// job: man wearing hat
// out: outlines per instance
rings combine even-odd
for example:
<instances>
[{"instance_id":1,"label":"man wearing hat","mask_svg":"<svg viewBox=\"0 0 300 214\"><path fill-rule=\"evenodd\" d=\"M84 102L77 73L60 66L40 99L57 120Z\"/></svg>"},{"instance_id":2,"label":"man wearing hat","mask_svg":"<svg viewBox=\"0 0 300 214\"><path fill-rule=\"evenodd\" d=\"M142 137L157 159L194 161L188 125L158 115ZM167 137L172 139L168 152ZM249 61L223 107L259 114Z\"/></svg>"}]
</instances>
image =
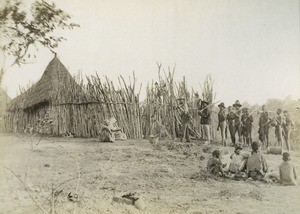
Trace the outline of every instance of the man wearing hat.
<instances>
[{"instance_id":1,"label":"man wearing hat","mask_svg":"<svg viewBox=\"0 0 300 214\"><path fill-rule=\"evenodd\" d=\"M218 126L217 130L221 129L220 130L221 132L222 144L224 146L226 146L226 138L225 134L226 130L226 108L224 102L223 102L218 105L218 106L220 110L218 114Z\"/></svg>"},{"instance_id":2,"label":"man wearing hat","mask_svg":"<svg viewBox=\"0 0 300 214\"><path fill-rule=\"evenodd\" d=\"M252 115L249 115L249 108L244 108L244 112L241 118L242 126L242 132L244 140L244 143L248 146L252 144L252 127L253 119Z\"/></svg>"},{"instance_id":3,"label":"man wearing hat","mask_svg":"<svg viewBox=\"0 0 300 214\"><path fill-rule=\"evenodd\" d=\"M239 100L235 100L237 101L233 105L232 104L233 108L229 113L228 121L229 123L229 129L231 137L232 142L235 146L236 140L235 138L236 132L238 132L239 142L243 141L242 140L241 131L242 127L241 120L241 109L240 109L242 105L240 104Z\"/></svg>"},{"instance_id":4,"label":"man wearing hat","mask_svg":"<svg viewBox=\"0 0 300 214\"><path fill-rule=\"evenodd\" d=\"M204 134L205 139L209 145L210 141L210 132L211 114L210 109L208 107L209 103L208 102L203 100L202 103L201 109L198 114L202 117L201 118L200 122L202 126Z\"/></svg>"}]
</instances>

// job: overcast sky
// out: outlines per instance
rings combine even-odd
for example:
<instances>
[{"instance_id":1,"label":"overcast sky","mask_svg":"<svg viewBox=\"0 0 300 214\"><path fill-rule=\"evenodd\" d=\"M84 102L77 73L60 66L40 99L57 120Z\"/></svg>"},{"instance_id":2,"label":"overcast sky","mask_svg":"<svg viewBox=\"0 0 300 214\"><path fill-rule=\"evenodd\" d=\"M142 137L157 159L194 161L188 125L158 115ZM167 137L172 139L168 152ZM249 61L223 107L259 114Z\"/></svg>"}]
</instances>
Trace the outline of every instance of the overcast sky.
<instances>
[{"instance_id":1,"label":"overcast sky","mask_svg":"<svg viewBox=\"0 0 300 214\"><path fill-rule=\"evenodd\" d=\"M226 105L231 105L237 98L242 102L247 101L251 103L263 103L269 98L284 98L291 94L296 99L300 99L299 42L299 0L293 0L201 0L169 0L126 0L73 0L63 1L55 0L57 6L71 14L74 22L79 23L82 27L62 34L68 39L56 50L60 59L69 70L71 74L76 74L80 68L85 75L93 74L97 71L99 75L106 75L112 80L120 74L127 78L134 69L138 81L143 83L143 88L145 92L146 83L153 79L157 80L157 68L156 61L162 63L165 68L176 65L175 79L180 79L185 76L189 87L193 87L198 90L206 75L210 73L215 80L215 90L217 94L217 100L223 100ZM49 51L40 49L35 63L19 67L13 67L6 73L3 85L11 97L15 97L19 85L25 86L29 81L34 82L38 81L53 55Z\"/></svg>"}]
</instances>

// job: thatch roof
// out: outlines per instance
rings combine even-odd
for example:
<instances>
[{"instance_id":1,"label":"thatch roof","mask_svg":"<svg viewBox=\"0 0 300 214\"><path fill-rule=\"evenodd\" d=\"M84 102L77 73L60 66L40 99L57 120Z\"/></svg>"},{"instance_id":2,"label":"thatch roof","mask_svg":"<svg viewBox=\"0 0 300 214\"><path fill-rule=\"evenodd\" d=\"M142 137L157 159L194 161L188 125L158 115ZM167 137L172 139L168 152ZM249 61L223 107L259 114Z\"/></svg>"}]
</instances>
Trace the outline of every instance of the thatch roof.
<instances>
[{"instance_id":1,"label":"thatch roof","mask_svg":"<svg viewBox=\"0 0 300 214\"><path fill-rule=\"evenodd\" d=\"M46 68L40 80L24 93L12 100L9 106L9 110L14 110L18 108L24 109L29 108L45 103L51 103L64 102L69 101L68 95L69 93L65 90L74 90L74 86L79 89L80 87L75 81L66 68L56 56L55 56Z\"/></svg>"}]
</instances>

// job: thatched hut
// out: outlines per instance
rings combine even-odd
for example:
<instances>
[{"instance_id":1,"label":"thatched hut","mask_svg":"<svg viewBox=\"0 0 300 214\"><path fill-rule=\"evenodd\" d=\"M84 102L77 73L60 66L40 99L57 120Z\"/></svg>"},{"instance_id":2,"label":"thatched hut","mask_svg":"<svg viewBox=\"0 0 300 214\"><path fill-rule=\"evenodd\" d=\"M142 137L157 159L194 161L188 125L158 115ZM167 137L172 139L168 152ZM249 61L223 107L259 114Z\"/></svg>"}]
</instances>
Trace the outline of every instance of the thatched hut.
<instances>
[{"instance_id":1,"label":"thatched hut","mask_svg":"<svg viewBox=\"0 0 300 214\"><path fill-rule=\"evenodd\" d=\"M98 136L105 119L115 117L126 135L130 138L139 138L142 136L139 110L139 98L135 91L135 83L127 85L121 75L122 83L119 78L120 88L116 89L112 82L106 78L104 83L101 81L98 75L91 78L87 78L89 84L83 84L83 82L77 83L57 57L55 56L53 60L48 65L40 80L29 89L11 101L8 109L9 113L6 122L8 125L7 131L21 132L28 131L51 134L52 135L63 135L71 133L77 137L94 137Z\"/></svg>"},{"instance_id":2,"label":"thatched hut","mask_svg":"<svg viewBox=\"0 0 300 214\"><path fill-rule=\"evenodd\" d=\"M61 128L60 120L61 116L57 105L61 103L71 102L75 100L76 98L75 94L83 93L83 91L70 74L61 62L56 55L55 56L46 68L40 80L29 89L15 98L9 103L8 110L10 114L9 122L11 125L10 129L16 132L22 132L29 128L32 128L34 132L46 132L50 134L54 134L59 135L66 131L66 128ZM73 93L75 89L77 93Z\"/></svg>"}]
</instances>

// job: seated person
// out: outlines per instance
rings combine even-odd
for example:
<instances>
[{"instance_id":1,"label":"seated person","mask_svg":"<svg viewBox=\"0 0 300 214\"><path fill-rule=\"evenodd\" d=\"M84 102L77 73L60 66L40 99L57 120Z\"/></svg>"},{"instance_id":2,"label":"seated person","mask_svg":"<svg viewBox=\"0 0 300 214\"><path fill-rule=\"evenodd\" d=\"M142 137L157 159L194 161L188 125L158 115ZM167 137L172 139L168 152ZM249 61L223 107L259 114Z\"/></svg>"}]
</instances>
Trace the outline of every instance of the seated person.
<instances>
[{"instance_id":1,"label":"seated person","mask_svg":"<svg viewBox=\"0 0 300 214\"><path fill-rule=\"evenodd\" d=\"M230 162L228 170L229 173L235 173L246 170L245 169L246 163L246 156L241 154L242 146L236 143L234 152L230 157L231 161Z\"/></svg>"},{"instance_id":2,"label":"seated person","mask_svg":"<svg viewBox=\"0 0 300 214\"><path fill-rule=\"evenodd\" d=\"M266 160L262 154L260 152L260 144L257 142L253 142L252 145L252 151L247 161L247 177L249 177L253 179L254 180L263 180L264 177L266 172L268 171L268 168Z\"/></svg>"},{"instance_id":3,"label":"seated person","mask_svg":"<svg viewBox=\"0 0 300 214\"><path fill-rule=\"evenodd\" d=\"M283 155L283 161L280 166L279 169L279 174L280 180L283 185L292 185L296 186L297 184L296 179L297 181L297 178L296 171L294 165L290 163L290 155L288 152L284 152Z\"/></svg>"},{"instance_id":4,"label":"seated person","mask_svg":"<svg viewBox=\"0 0 300 214\"><path fill-rule=\"evenodd\" d=\"M108 120L107 118L104 122L104 124L101 129L100 137L100 141L103 142L113 142L117 139L126 139L126 135L122 132L121 128L117 126L115 118L111 118Z\"/></svg>"},{"instance_id":5,"label":"seated person","mask_svg":"<svg viewBox=\"0 0 300 214\"><path fill-rule=\"evenodd\" d=\"M207 165L207 172L210 174L217 176L224 176L224 173L222 167L222 163L220 159L220 152L219 150L215 150L212 152L212 156L209 159Z\"/></svg>"},{"instance_id":6,"label":"seated person","mask_svg":"<svg viewBox=\"0 0 300 214\"><path fill-rule=\"evenodd\" d=\"M112 118L110 118L108 127L109 126L110 128L114 133L116 141L117 140L123 140L127 139L127 137L125 133L123 133L121 128L119 126L118 128L117 121L113 116Z\"/></svg>"}]
</instances>

